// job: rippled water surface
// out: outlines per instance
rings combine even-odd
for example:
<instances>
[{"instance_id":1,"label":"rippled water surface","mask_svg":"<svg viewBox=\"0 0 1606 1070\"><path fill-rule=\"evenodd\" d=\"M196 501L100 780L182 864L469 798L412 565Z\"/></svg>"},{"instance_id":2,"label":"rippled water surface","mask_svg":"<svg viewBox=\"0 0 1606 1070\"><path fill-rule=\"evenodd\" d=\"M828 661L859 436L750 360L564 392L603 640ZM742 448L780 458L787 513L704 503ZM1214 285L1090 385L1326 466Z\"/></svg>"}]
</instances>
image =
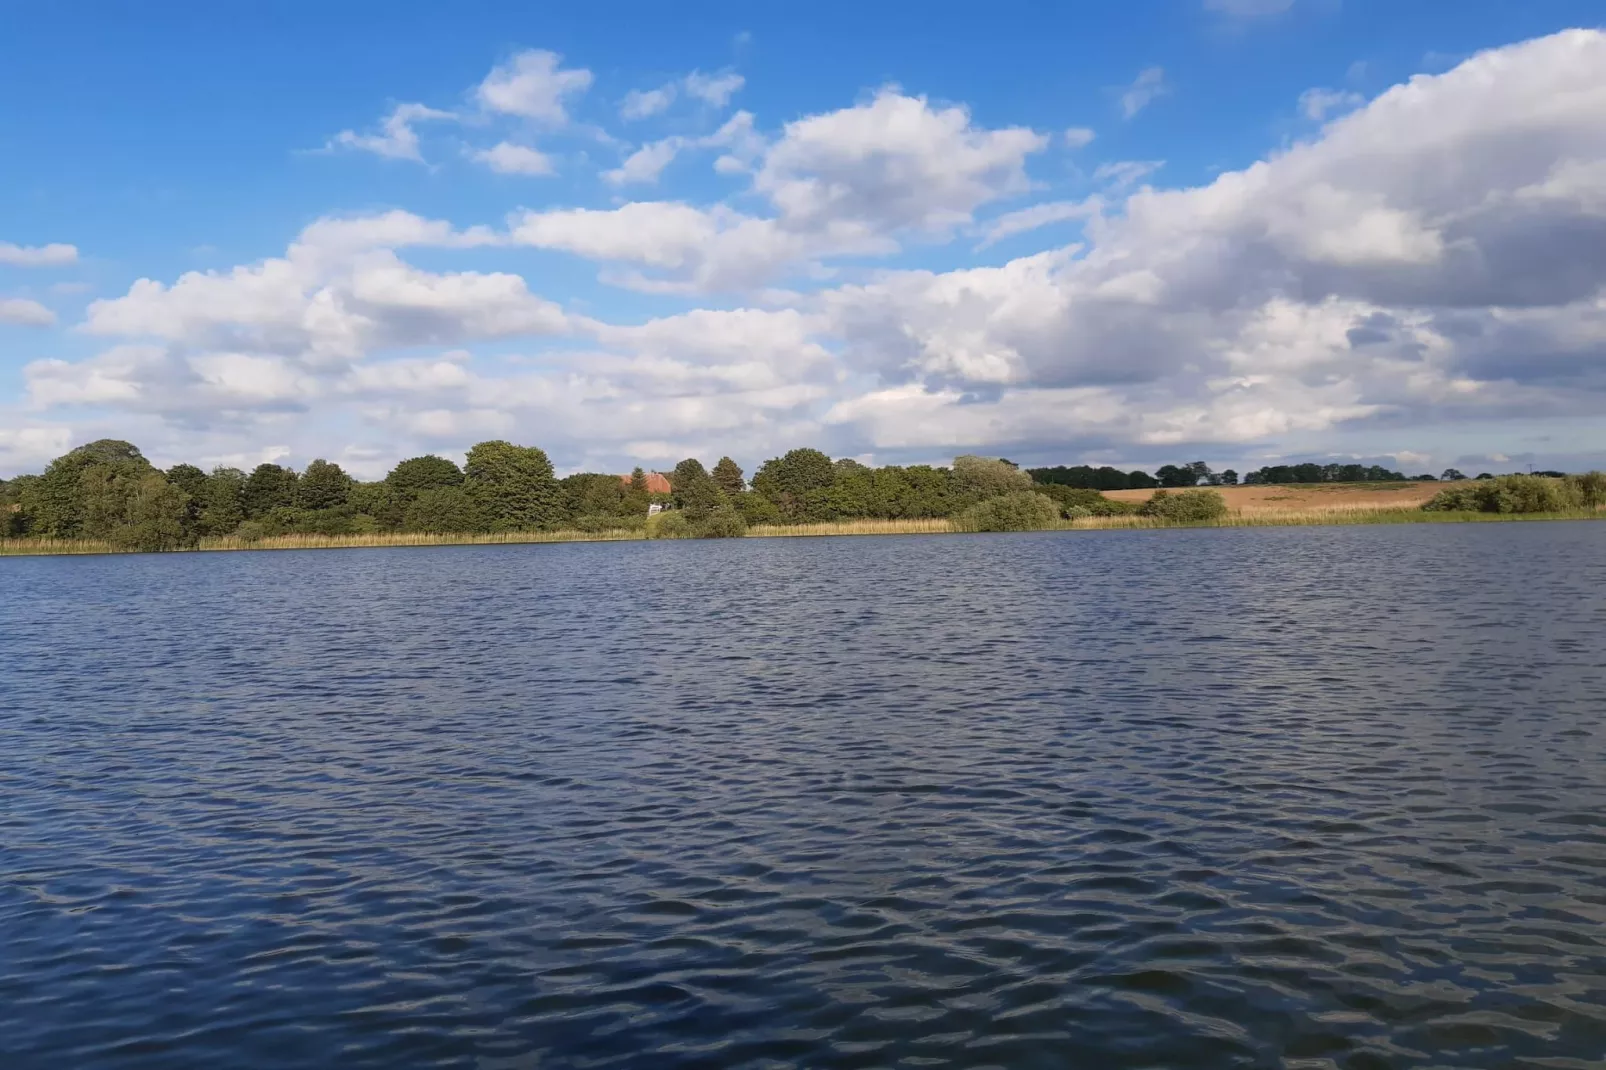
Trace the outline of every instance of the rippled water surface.
<instances>
[{"instance_id":1,"label":"rippled water surface","mask_svg":"<svg viewBox=\"0 0 1606 1070\"><path fill-rule=\"evenodd\" d=\"M1557 523L621 544L0 560L0 1063L7 1067L1058 1067L1600 1067L1606 1052L1606 524Z\"/></svg>"}]
</instances>

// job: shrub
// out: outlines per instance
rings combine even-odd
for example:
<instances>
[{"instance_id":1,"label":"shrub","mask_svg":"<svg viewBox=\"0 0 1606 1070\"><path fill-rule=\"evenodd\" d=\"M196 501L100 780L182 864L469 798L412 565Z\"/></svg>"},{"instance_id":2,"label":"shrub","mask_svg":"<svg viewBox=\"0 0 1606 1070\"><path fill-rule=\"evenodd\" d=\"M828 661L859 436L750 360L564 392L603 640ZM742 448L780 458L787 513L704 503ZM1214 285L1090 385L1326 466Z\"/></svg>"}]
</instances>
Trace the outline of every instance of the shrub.
<instances>
[{"instance_id":1,"label":"shrub","mask_svg":"<svg viewBox=\"0 0 1606 1070\"><path fill-rule=\"evenodd\" d=\"M1593 471L1588 473L1566 477L1565 482L1571 485L1581 505L1585 507L1596 508L1606 504L1606 472Z\"/></svg>"},{"instance_id":2,"label":"shrub","mask_svg":"<svg viewBox=\"0 0 1606 1070\"><path fill-rule=\"evenodd\" d=\"M245 543L250 544L260 541L265 535L264 525L260 521L248 520L241 523L234 533L234 537Z\"/></svg>"},{"instance_id":3,"label":"shrub","mask_svg":"<svg viewBox=\"0 0 1606 1070\"><path fill-rule=\"evenodd\" d=\"M572 530L587 533L598 533L608 531L642 531L647 525L647 517L633 515L627 516L600 514L588 514L575 517L571 524L566 526Z\"/></svg>"},{"instance_id":4,"label":"shrub","mask_svg":"<svg viewBox=\"0 0 1606 1070\"><path fill-rule=\"evenodd\" d=\"M1160 489L1137 511L1142 515L1179 523L1202 523L1217 520L1226 516L1228 511L1225 501L1218 492L1205 489L1191 489L1172 494Z\"/></svg>"},{"instance_id":5,"label":"shrub","mask_svg":"<svg viewBox=\"0 0 1606 1070\"><path fill-rule=\"evenodd\" d=\"M1074 520L1089 518L1095 515L1091 509L1084 506L1071 506L1066 508L1062 509L1062 515L1065 519Z\"/></svg>"},{"instance_id":6,"label":"shrub","mask_svg":"<svg viewBox=\"0 0 1606 1070\"><path fill-rule=\"evenodd\" d=\"M1589 498L1606 480L1585 482L1588 477L1569 477L1565 479L1516 474L1496 477L1442 490L1421 507L1426 511L1460 511L1515 514L1562 512L1583 507L1589 503Z\"/></svg>"},{"instance_id":7,"label":"shrub","mask_svg":"<svg viewBox=\"0 0 1606 1070\"><path fill-rule=\"evenodd\" d=\"M971 532L1001 532L1038 530L1051 527L1060 516L1060 507L1053 499L1031 491L1002 494L974 504L953 518L956 530Z\"/></svg>"},{"instance_id":8,"label":"shrub","mask_svg":"<svg viewBox=\"0 0 1606 1070\"><path fill-rule=\"evenodd\" d=\"M647 537L657 539L675 539L692 537L691 524L680 511L667 511L648 518L646 525Z\"/></svg>"},{"instance_id":9,"label":"shrub","mask_svg":"<svg viewBox=\"0 0 1606 1070\"><path fill-rule=\"evenodd\" d=\"M1143 507L1140 503L1101 498L1098 502L1086 506L1094 516L1112 516L1131 515L1139 513Z\"/></svg>"},{"instance_id":10,"label":"shrub","mask_svg":"<svg viewBox=\"0 0 1606 1070\"><path fill-rule=\"evenodd\" d=\"M746 534L747 524L742 515L733 508L727 506L715 510L692 525L692 534L699 538L726 538L741 537Z\"/></svg>"}]
</instances>

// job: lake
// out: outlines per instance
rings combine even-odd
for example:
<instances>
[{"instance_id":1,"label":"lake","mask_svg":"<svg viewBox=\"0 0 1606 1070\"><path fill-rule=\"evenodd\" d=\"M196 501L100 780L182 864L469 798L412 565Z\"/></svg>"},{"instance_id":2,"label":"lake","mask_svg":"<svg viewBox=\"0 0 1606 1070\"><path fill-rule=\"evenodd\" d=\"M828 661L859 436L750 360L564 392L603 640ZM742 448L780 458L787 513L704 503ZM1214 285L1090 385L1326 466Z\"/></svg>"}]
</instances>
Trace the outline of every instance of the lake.
<instances>
[{"instance_id":1,"label":"lake","mask_svg":"<svg viewBox=\"0 0 1606 1070\"><path fill-rule=\"evenodd\" d=\"M721 541L0 559L0 1064L16 1068L187 1067L961 1067L1214 1068L1599 1067L1606 1054L1606 524L1582 522Z\"/></svg>"}]
</instances>

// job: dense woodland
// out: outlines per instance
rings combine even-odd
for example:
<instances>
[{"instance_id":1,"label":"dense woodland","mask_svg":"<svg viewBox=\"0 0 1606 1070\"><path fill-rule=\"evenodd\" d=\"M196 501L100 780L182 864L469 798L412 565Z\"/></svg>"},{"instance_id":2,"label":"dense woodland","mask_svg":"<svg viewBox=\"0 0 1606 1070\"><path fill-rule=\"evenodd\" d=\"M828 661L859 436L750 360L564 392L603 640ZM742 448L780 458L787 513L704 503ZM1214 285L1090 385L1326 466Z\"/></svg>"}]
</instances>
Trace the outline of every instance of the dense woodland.
<instances>
[{"instance_id":1,"label":"dense woodland","mask_svg":"<svg viewBox=\"0 0 1606 1070\"><path fill-rule=\"evenodd\" d=\"M662 537L739 535L755 524L803 524L841 520L950 518L963 530L1007 530L1043 526L1057 519L1136 512L1177 521L1208 521L1227 512L1221 496L1203 488L1238 483L1235 471L1216 473L1202 462L1162 466L1153 474L1083 466L1022 470L1007 460L961 455L949 468L924 465L872 467L803 447L766 462L749 478L729 456L709 468L689 458L666 474L672 491L653 494L643 469L629 475L583 473L558 478L545 451L501 441L481 442L468 452L464 466L433 455L401 461L382 481L361 482L327 460L314 460L301 472L266 462L248 472L220 466L209 472L184 463L162 472L131 443L101 439L56 458L43 473L0 482L0 536L99 540L130 549L161 550L195 546L202 538L227 536L246 541L289 534L352 535L405 532L442 534L521 531L646 529L651 504L670 510L654 520L650 533ZM1251 472L1245 482L1268 482L1287 475L1315 482L1404 479L1400 474L1356 465L1302 465ZM1511 501L1537 501L1535 484L1506 484L1526 477L1500 477L1482 491L1446 497L1439 507L1505 511ZM1108 500L1100 490L1159 488L1144 505ZM1451 469L1443 478L1465 478Z\"/></svg>"}]
</instances>

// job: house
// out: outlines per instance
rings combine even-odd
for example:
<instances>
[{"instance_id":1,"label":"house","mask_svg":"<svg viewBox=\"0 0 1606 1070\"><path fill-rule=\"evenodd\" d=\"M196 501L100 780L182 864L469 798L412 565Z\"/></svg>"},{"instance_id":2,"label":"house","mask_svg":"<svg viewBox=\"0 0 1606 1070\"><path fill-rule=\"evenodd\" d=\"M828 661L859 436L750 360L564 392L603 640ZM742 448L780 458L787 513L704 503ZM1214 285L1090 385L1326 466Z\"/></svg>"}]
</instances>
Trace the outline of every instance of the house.
<instances>
[{"instance_id":1,"label":"house","mask_svg":"<svg viewBox=\"0 0 1606 1070\"><path fill-rule=\"evenodd\" d=\"M646 476L647 491L651 494L672 494L672 485L666 476L658 472L649 472ZM631 475L623 475L619 477L622 483L629 484L631 480Z\"/></svg>"}]
</instances>

